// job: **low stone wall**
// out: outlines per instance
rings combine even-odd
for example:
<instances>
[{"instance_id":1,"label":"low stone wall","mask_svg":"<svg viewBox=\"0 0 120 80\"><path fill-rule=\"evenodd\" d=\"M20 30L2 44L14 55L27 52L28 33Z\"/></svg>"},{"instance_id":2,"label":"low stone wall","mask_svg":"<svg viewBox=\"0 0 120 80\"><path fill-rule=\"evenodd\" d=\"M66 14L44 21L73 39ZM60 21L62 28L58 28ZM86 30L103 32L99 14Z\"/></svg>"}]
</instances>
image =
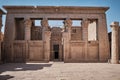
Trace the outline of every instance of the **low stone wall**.
<instances>
[{"instance_id":1,"label":"low stone wall","mask_svg":"<svg viewBox=\"0 0 120 80\"><path fill-rule=\"evenodd\" d=\"M65 52L65 62L98 62L99 60L99 53L98 48L99 46L98 41L92 41L87 44L87 46L86 48L86 43L83 41L71 41L70 44L70 51L67 55Z\"/></svg>"},{"instance_id":2,"label":"low stone wall","mask_svg":"<svg viewBox=\"0 0 120 80\"><path fill-rule=\"evenodd\" d=\"M9 44L5 45L4 43L4 51L3 49L4 59L5 59L4 62L20 62L35 61L44 61L44 53L43 49L44 51L43 47L44 49L43 41L24 41L18 40L20 41L15 41L11 44L7 45Z\"/></svg>"}]
</instances>

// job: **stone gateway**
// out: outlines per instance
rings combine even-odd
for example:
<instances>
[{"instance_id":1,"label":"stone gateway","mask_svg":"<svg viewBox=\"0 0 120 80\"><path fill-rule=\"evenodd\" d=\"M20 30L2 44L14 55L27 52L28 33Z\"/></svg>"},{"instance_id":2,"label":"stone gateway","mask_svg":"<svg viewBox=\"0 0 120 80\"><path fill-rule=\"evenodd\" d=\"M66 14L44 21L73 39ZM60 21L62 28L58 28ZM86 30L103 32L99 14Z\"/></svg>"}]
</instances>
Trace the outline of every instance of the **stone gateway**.
<instances>
[{"instance_id":1,"label":"stone gateway","mask_svg":"<svg viewBox=\"0 0 120 80\"><path fill-rule=\"evenodd\" d=\"M109 43L107 29L106 20L106 16L105 12L110 8L106 7L89 7L59 6L35 6L37 7L31 6L4 6L4 8L7 12L6 19L5 31L4 38L3 47L4 45L4 58L6 62L27 62L32 61L45 62L54 61L75 62L107 62L110 57ZM58 21L59 20L63 20L63 25L62 27L58 26L51 27L49 24L49 20L54 20ZM74 26L73 23L74 19L75 20L79 21L80 26ZM36 27L35 22L37 19L41 25Z\"/></svg>"}]
</instances>

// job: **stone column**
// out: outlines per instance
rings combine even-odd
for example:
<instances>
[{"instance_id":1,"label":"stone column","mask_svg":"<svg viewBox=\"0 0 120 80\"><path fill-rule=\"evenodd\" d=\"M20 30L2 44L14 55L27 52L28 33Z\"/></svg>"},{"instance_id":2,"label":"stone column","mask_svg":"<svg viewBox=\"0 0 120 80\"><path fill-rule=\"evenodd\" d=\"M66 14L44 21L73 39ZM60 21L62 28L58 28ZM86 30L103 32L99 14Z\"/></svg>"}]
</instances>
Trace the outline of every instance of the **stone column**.
<instances>
[{"instance_id":1,"label":"stone column","mask_svg":"<svg viewBox=\"0 0 120 80\"><path fill-rule=\"evenodd\" d=\"M41 20L42 32L42 38L44 46L43 47L44 51L44 55L43 58L44 56L44 61L48 62L50 59L50 41L51 31L50 33L49 28L48 19L47 18L43 18L42 22Z\"/></svg>"},{"instance_id":2,"label":"stone column","mask_svg":"<svg viewBox=\"0 0 120 80\"><path fill-rule=\"evenodd\" d=\"M31 40L31 31L32 21L29 19L25 19L24 21L25 31L25 35L26 47L26 60L29 60L29 45L28 41Z\"/></svg>"},{"instance_id":3,"label":"stone column","mask_svg":"<svg viewBox=\"0 0 120 80\"><path fill-rule=\"evenodd\" d=\"M44 60L48 62L50 59L50 42L51 32L49 31L45 31L45 35L43 36L45 36L44 45Z\"/></svg>"},{"instance_id":4,"label":"stone column","mask_svg":"<svg viewBox=\"0 0 120 80\"><path fill-rule=\"evenodd\" d=\"M48 19L47 18L43 18L43 20L41 20L41 24L42 28L46 31L50 30L49 29Z\"/></svg>"},{"instance_id":5,"label":"stone column","mask_svg":"<svg viewBox=\"0 0 120 80\"><path fill-rule=\"evenodd\" d=\"M109 26L111 26L112 32L112 37L111 35L112 39L111 46L112 44L111 49L111 63L114 64L118 64L119 63L119 59L118 48L118 35L119 37L118 33L119 27L119 22L114 22Z\"/></svg>"},{"instance_id":6,"label":"stone column","mask_svg":"<svg viewBox=\"0 0 120 80\"><path fill-rule=\"evenodd\" d=\"M30 40L31 38L31 29L32 21L29 19L25 19L24 23L25 27L25 40Z\"/></svg>"},{"instance_id":7,"label":"stone column","mask_svg":"<svg viewBox=\"0 0 120 80\"><path fill-rule=\"evenodd\" d=\"M82 22L82 26L83 32L82 30L83 33L82 38L84 41L88 41L88 25L90 21L88 19L84 18Z\"/></svg>"},{"instance_id":8,"label":"stone column","mask_svg":"<svg viewBox=\"0 0 120 80\"><path fill-rule=\"evenodd\" d=\"M45 31L49 30L48 29L48 25L49 27L48 23L48 19L47 18L43 18L41 21L42 31L42 38L43 42L45 39Z\"/></svg>"},{"instance_id":9,"label":"stone column","mask_svg":"<svg viewBox=\"0 0 120 80\"><path fill-rule=\"evenodd\" d=\"M72 24L72 20L69 18L68 18L62 23L64 23L65 31L70 33L71 31Z\"/></svg>"},{"instance_id":10,"label":"stone column","mask_svg":"<svg viewBox=\"0 0 120 80\"><path fill-rule=\"evenodd\" d=\"M88 56L87 58L88 54L88 26L90 21L86 18L84 18L82 22L82 40L83 40L85 45L84 46L85 50L84 48L84 58L86 62L88 58Z\"/></svg>"},{"instance_id":11,"label":"stone column","mask_svg":"<svg viewBox=\"0 0 120 80\"><path fill-rule=\"evenodd\" d=\"M68 17L64 22L65 32L63 34L63 38L64 44L63 49L64 47L63 51L64 49L64 60L65 62L69 60L70 59L71 59L70 45L71 35L71 31L72 23L72 19L71 21Z\"/></svg>"}]
</instances>

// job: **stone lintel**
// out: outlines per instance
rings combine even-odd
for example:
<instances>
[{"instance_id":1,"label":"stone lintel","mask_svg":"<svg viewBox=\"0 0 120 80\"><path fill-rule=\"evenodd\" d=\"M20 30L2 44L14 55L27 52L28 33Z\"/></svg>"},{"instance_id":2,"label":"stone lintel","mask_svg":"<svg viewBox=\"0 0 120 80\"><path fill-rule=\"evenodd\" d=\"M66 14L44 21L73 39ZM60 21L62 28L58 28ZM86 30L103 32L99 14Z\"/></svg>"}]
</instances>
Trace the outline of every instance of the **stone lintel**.
<instances>
[{"instance_id":1,"label":"stone lintel","mask_svg":"<svg viewBox=\"0 0 120 80\"><path fill-rule=\"evenodd\" d=\"M81 6L83 7L79 6L4 6L2 7L8 11L9 12L14 13L28 13L26 12L31 13L73 13L71 14L78 13L104 13L110 8L108 7L93 7ZM23 10L22 12L20 11ZM25 12L24 11L25 9Z\"/></svg>"}]
</instances>

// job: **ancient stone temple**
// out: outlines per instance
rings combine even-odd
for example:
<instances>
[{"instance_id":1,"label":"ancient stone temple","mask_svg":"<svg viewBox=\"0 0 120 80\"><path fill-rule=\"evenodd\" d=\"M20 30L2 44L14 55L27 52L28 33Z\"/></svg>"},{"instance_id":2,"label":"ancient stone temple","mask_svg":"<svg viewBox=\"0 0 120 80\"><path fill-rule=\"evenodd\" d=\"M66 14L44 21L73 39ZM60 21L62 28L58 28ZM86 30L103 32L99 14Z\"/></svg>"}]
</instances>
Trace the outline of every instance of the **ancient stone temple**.
<instances>
[{"instance_id":1,"label":"ancient stone temple","mask_svg":"<svg viewBox=\"0 0 120 80\"><path fill-rule=\"evenodd\" d=\"M106 7L83 7L63 6L34 6L4 6L4 8L7 12L5 29L4 42L4 48L3 52L5 61L8 62L23 62L34 61L45 62L54 61L75 62L103 62L108 61L109 57L110 59L109 52L109 44L107 30L106 20L106 16L105 12L110 8ZM49 24L49 20L63 20L63 27L56 26L52 28ZM73 21L75 20L79 21L80 26L73 26ZM36 26L35 23L36 20L39 20L40 26Z\"/></svg>"}]
</instances>

